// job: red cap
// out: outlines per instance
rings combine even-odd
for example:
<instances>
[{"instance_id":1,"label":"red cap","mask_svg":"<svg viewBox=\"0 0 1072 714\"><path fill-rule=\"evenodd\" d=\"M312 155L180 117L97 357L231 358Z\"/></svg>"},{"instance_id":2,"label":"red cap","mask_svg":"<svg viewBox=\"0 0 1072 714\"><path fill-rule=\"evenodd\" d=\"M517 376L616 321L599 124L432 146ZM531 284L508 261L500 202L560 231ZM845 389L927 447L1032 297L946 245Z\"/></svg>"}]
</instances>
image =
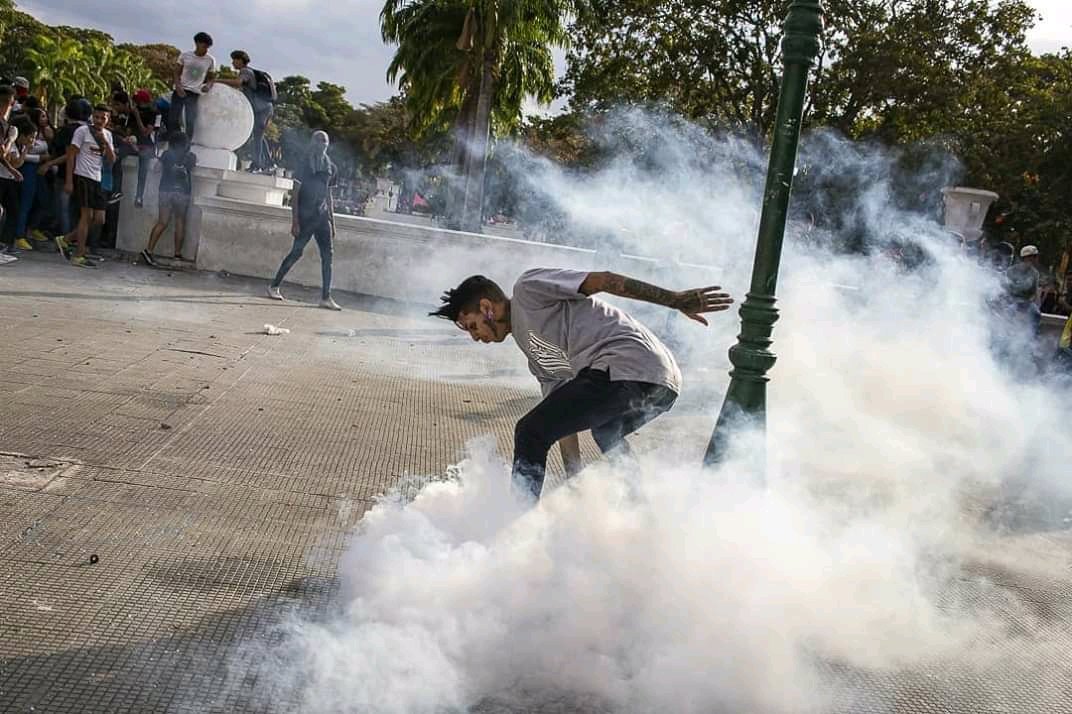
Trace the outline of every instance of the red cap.
<instances>
[{"instance_id":1,"label":"red cap","mask_svg":"<svg viewBox=\"0 0 1072 714\"><path fill-rule=\"evenodd\" d=\"M152 97L151 93L146 89L138 89L134 94L134 100L136 103L143 104L151 102Z\"/></svg>"}]
</instances>

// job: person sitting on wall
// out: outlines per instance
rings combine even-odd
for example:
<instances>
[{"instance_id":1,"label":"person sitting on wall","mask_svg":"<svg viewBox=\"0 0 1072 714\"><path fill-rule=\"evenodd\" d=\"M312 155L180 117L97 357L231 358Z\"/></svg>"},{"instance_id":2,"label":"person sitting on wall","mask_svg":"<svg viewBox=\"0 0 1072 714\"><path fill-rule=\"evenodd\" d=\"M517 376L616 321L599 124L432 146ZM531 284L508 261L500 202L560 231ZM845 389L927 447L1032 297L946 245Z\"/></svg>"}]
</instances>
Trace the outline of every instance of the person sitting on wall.
<instances>
[{"instance_id":1,"label":"person sitting on wall","mask_svg":"<svg viewBox=\"0 0 1072 714\"><path fill-rule=\"evenodd\" d=\"M315 131L312 136L309 154L302 163L294 178L296 184L291 197L293 246L282 262L275 277L268 287L267 293L270 298L281 301L285 299L279 289L287 273L300 258L310 239L315 238L320 255L322 272L322 281L320 307L332 310L342 310L331 296L333 241L336 233L332 189L337 181L337 168L328 155L329 137L324 131Z\"/></svg>"},{"instance_id":2,"label":"person sitting on wall","mask_svg":"<svg viewBox=\"0 0 1072 714\"><path fill-rule=\"evenodd\" d=\"M537 500L541 494L549 449L557 441L569 476L575 474L581 467L578 433L588 429L603 453L616 448L627 449L624 438L672 407L680 391L682 377L672 352L647 328L625 312L593 296L601 292L676 309L703 325L709 324L702 314L727 310L734 300L717 286L674 292L614 273L535 268L524 273L514 285L512 298L489 278L476 274L442 295L442 305L429 315L449 320L480 343L499 343L511 336L526 357L530 370L540 383L544 399L516 424L513 464L514 483Z\"/></svg>"}]
</instances>

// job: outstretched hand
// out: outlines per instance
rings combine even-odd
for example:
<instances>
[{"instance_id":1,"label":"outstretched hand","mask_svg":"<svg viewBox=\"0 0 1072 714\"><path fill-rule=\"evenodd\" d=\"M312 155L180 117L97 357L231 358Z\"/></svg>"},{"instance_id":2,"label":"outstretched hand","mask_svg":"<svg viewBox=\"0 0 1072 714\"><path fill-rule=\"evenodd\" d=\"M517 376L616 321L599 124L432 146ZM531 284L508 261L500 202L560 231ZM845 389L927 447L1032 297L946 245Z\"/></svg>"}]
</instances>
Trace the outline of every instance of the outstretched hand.
<instances>
[{"instance_id":1,"label":"outstretched hand","mask_svg":"<svg viewBox=\"0 0 1072 714\"><path fill-rule=\"evenodd\" d=\"M722 292L720 286L711 286L703 288L682 291L677 293L674 307L681 311L685 316L706 326L709 322L701 314L727 310L735 302L728 293Z\"/></svg>"}]
</instances>

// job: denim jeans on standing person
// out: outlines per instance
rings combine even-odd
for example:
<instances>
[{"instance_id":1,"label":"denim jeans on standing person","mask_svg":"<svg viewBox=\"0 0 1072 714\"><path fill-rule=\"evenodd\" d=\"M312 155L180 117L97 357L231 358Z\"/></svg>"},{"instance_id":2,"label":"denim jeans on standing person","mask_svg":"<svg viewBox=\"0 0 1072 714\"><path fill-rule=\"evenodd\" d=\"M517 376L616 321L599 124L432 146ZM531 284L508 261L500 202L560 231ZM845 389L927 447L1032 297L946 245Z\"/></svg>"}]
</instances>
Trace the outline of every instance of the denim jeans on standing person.
<instances>
[{"instance_id":1,"label":"denim jeans on standing person","mask_svg":"<svg viewBox=\"0 0 1072 714\"><path fill-rule=\"evenodd\" d=\"M37 171L38 165L34 163L25 163L19 170L23 177L20 189L20 195L19 210L16 222L15 233L17 237L27 237L29 219L38 197L40 187L43 183L43 178L38 175Z\"/></svg>"},{"instance_id":2,"label":"denim jeans on standing person","mask_svg":"<svg viewBox=\"0 0 1072 714\"><path fill-rule=\"evenodd\" d=\"M137 149L138 155L138 178L136 192L136 200L142 200L144 196L144 190L147 179L148 173L155 155L155 145L139 145Z\"/></svg>"},{"instance_id":3,"label":"denim jeans on standing person","mask_svg":"<svg viewBox=\"0 0 1072 714\"><path fill-rule=\"evenodd\" d=\"M580 371L575 378L559 387L519 420L515 428L513 475L515 482L538 499L543 485L548 454L552 446L562 438L588 430L604 454L623 443L624 438L672 407L678 396L674 391L661 385L632 381L612 381L607 371L588 368Z\"/></svg>"},{"instance_id":4,"label":"denim jeans on standing person","mask_svg":"<svg viewBox=\"0 0 1072 714\"><path fill-rule=\"evenodd\" d=\"M17 224L20 203L21 187L19 183L12 179L2 178L0 182L0 206L3 210L3 224L0 230L0 241L13 248L16 237L15 229Z\"/></svg>"},{"instance_id":5,"label":"denim jeans on standing person","mask_svg":"<svg viewBox=\"0 0 1072 714\"><path fill-rule=\"evenodd\" d=\"M168 121L169 130L173 132L179 130L180 126L185 126L185 133L188 139L193 143L198 111L198 102L200 95L187 90L184 96L179 96L177 92L173 93L171 100L169 122Z\"/></svg>"},{"instance_id":6,"label":"denim jeans on standing person","mask_svg":"<svg viewBox=\"0 0 1072 714\"><path fill-rule=\"evenodd\" d=\"M311 238L315 238L320 256L322 273L322 286L321 295L322 299L327 299L330 295L332 276L332 261L333 257L332 234L332 227L329 219L326 215L300 222L299 236L294 239L291 250L282 262L271 285L278 288L293 265L300 259L305 248Z\"/></svg>"},{"instance_id":7,"label":"denim jeans on standing person","mask_svg":"<svg viewBox=\"0 0 1072 714\"><path fill-rule=\"evenodd\" d=\"M266 128L274 113L274 107L269 104L266 108L255 111L254 122L252 134L252 151L251 168L255 170L266 170L272 167L269 152L269 148L265 136Z\"/></svg>"}]
</instances>

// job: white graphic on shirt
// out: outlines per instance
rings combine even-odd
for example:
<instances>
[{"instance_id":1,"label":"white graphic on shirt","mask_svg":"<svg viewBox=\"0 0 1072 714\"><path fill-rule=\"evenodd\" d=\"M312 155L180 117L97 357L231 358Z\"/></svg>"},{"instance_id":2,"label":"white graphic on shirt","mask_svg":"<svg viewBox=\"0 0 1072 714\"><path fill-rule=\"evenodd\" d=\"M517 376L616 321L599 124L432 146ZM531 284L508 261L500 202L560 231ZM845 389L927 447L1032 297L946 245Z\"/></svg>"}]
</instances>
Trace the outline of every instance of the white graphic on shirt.
<instances>
[{"instance_id":1,"label":"white graphic on shirt","mask_svg":"<svg viewBox=\"0 0 1072 714\"><path fill-rule=\"evenodd\" d=\"M563 372L572 376L573 370L567 354L563 349L541 337L531 330L528 332L529 342L529 352L534 362L547 373L553 375Z\"/></svg>"}]
</instances>

